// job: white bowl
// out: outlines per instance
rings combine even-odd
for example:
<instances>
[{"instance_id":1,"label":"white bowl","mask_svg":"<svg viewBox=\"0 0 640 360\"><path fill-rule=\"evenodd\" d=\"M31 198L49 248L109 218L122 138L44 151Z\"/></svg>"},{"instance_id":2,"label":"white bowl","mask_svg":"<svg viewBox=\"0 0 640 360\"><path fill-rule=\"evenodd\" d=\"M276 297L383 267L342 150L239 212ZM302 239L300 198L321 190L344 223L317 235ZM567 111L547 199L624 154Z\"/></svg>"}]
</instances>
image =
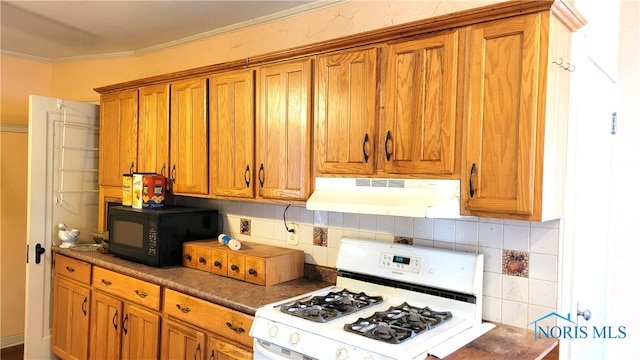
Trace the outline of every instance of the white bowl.
<instances>
[{"instance_id":1,"label":"white bowl","mask_svg":"<svg viewBox=\"0 0 640 360\"><path fill-rule=\"evenodd\" d=\"M77 229L73 229L69 230L60 230L58 231L58 235L59 239L63 242L60 246L62 248L67 248L72 246L77 240L79 236L79 230Z\"/></svg>"}]
</instances>

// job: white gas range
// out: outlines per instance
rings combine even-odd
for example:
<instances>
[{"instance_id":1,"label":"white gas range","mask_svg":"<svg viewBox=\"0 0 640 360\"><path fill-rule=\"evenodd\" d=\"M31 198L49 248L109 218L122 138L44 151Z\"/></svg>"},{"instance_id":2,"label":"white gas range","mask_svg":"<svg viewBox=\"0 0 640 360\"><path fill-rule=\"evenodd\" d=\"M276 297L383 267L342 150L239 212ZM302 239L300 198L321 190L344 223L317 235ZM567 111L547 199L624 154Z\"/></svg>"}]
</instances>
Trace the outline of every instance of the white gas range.
<instances>
[{"instance_id":1,"label":"white gas range","mask_svg":"<svg viewBox=\"0 0 640 360\"><path fill-rule=\"evenodd\" d=\"M442 358L491 329L493 325L481 321L482 299L483 255L401 244L395 244L343 237L338 257L336 285L310 293L264 306L257 310L250 334L254 337L254 359L336 359L341 360L424 359L429 355Z\"/></svg>"}]
</instances>

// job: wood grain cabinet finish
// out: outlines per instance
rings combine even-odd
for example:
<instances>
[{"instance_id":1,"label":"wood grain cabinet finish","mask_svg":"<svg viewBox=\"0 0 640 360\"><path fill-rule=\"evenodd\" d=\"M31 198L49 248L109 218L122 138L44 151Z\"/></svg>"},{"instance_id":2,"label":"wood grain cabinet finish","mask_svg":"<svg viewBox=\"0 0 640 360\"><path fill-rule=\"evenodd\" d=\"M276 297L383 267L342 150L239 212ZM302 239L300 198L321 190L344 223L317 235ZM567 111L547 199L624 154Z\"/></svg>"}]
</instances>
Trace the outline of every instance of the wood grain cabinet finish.
<instances>
[{"instance_id":1,"label":"wood grain cabinet finish","mask_svg":"<svg viewBox=\"0 0 640 360\"><path fill-rule=\"evenodd\" d=\"M194 326L211 332L236 344L246 347L252 347L253 340L249 335L249 331L253 322L253 317L198 298L169 289L164 289L164 295L163 314L167 317L185 322Z\"/></svg>"},{"instance_id":2,"label":"wood grain cabinet finish","mask_svg":"<svg viewBox=\"0 0 640 360\"><path fill-rule=\"evenodd\" d=\"M304 59L261 67L258 72L257 93L256 159L258 184L257 198L268 199L306 200L310 194L311 148L311 110L312 98L311 83L312 59Z\"/></svg>"},{"instance_id":3,"label":"wood grain cabinet finish","mask_svg":"<svg viewBox=\"0 0 640 360\"><path fill-rule=\"evenodd\" d=\"M159 354L159 347L161 318L159 314L160 292L159 286L100 268L94 267L94 298L92 306L91 339L91 359L157 359Z\"/></svg>"},{"instance_id":4,"label":"wood grain cabinet finish","mask_svg":"<svg viewBox=\"0 0 640 360\"><path fill-rule=\"evenodd\" d=\"M550 63L559 57L569 59L570 31L562 25L548 11L475 25L470 28L468 70L466 82L469 86L467 97L465 160L462 173L463 214L540 221L561 217L563 200L568 113L567 109L569 72Z\"/></svg>"},{"instance_id":5,"label":"wood grain cabinet finish","mask_svg":"<svg viewBox=\"0 0 640 360\"><path fill-rule=\"evenodd\" d=\"M246 198L253 198L255 193L255 168L254 164L255 130L255 102L254 69L225 73L215 75L209 78L209 104L211 125L209 135L211 159L211 187L213 195Z\"/></svg>"},{"instance_id":6,"label":"wood grain cabinet finish","mask_svg":"<svg viewBox=\"0 0 640 360\"><path fill-rule=\"evenodd\" d=\"M381 153L384 173L392 174L415 175L423 176L428 174L441 175L452 175L455 170L456 144L456 126L458 90L459 42L459 29L410 41L391 43L388 50L387 77L385 87L384 125L381 132Z\"/></svg>"},{"instance_id":7,"label":"wood grain cabinet finish","mask_svg":"<svg viewBox=\"0 0 640 360\"><path fill-rule=\"evenodd\" d=\"M316 61L315 82L315 96L314 141L315 163L317 172L321 174L343 174L366 175L373 174L376 156L377 94L377 70L378 48L370 48L361 50L345 51L318 56Z\"/></svg>"},{"instance_id":8,"label":"wood grain cabinet finish","mask_svg":"<svg viewBox=\"0 0 640 360\"><path fill-rule=\"evenodd\" d=\"M91 306L91 291L90 287L69 279L63 275L57 274L54 278L53 297L53 316L51 346L51 351L58 357L64 359L87 359L89 356L89 326ZM62 256L57 256L58 261Z\"/></svg>"},{"instance_id":9,"label":"wood grain cabinet finish","mask_svg":"<svg viewBox=\"0 0 640 360\"><path fill-rule=\"evenodd\" d=\"M143 86L139 90L139 122L138 126L139 132L138 140L137 167L137 172L148 172L160 174L164 176L168 176L169 159L169 120L170 86L166 84Z\"/></svg>"},{"instance_id":10,"label":"wood grain cabinet finish","mask_svg":"<svg viewBox=\"0 0 640 360\"><path fill-rule=\"evenodd\" d=\"M172 320L166 320L163 326L162 333L162 348L161 353L163 359L182 360L203 360L207 359L206 354L206 335L204 331Z\"/></svg>"},{"instance_id":11,"label":"wood grain cabinet finish","mask_svg":"<svg viewBox=\"0 0 640 360\"><path fill-rule=\"evenodd\" d=\"M138 91L134 89L101 95L100 105L100 137L99 144L100 148L99 163L99 186L122 187L122 174L136 171L138 131Z\"/></svg>"},{"instance_id":12,"label":"wood grain cabinet finish","mask_svg":"<svg viewBox=\"0 0 640 360\"><path fill-rule=\"evenodd\" d=\"M207 77L177 81L171 84L170 156L171 160L169 175L173 194L199 196L205 196L209 194L209 133L207 107Z\"/></svg>"}]
</instances>

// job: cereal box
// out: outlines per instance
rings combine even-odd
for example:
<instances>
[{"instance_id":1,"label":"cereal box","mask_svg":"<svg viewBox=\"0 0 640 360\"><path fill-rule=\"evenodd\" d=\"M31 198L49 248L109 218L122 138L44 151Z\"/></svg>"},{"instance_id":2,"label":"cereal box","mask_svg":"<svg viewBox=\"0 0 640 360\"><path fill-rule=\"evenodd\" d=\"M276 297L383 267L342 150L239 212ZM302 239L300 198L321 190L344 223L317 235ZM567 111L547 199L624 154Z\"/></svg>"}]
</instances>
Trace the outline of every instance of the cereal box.
<instances>
[{"instance_id":1,"label":"cereal box","mask_svg":"<svg viewBox=\"0 0 640 360\"><path fill-rule=\"evenodd\" d=\"M143 208L150 209L156 209L163 208L164 204L166 188L166 177L159 175L144 175L142 179L142 204Z\"/></svg>"}]
</instances>

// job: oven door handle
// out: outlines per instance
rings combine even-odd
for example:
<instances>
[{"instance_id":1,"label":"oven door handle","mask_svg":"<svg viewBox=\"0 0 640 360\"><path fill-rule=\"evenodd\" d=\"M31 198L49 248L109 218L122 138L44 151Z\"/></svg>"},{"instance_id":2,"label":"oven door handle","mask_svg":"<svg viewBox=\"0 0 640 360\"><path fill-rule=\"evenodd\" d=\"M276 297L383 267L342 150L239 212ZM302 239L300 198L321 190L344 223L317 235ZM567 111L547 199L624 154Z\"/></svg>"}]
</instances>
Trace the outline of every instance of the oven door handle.
<instances>
[{"instance_id":1,"label":"oven door handle","mask_svg":"<svg viewBox=\"0 0 640 360\"><path fill-rule=\"evenodd\" d=\"M301 357L295 357L295 352L291 351L289 355L282 352L278 346L272 344L272 345L268 347L264 346L260 340L254 338L253 355L253 359L286 360L298 359ZM307 356L305 359L314 359Z\"/></svg>"}]
</instances>

